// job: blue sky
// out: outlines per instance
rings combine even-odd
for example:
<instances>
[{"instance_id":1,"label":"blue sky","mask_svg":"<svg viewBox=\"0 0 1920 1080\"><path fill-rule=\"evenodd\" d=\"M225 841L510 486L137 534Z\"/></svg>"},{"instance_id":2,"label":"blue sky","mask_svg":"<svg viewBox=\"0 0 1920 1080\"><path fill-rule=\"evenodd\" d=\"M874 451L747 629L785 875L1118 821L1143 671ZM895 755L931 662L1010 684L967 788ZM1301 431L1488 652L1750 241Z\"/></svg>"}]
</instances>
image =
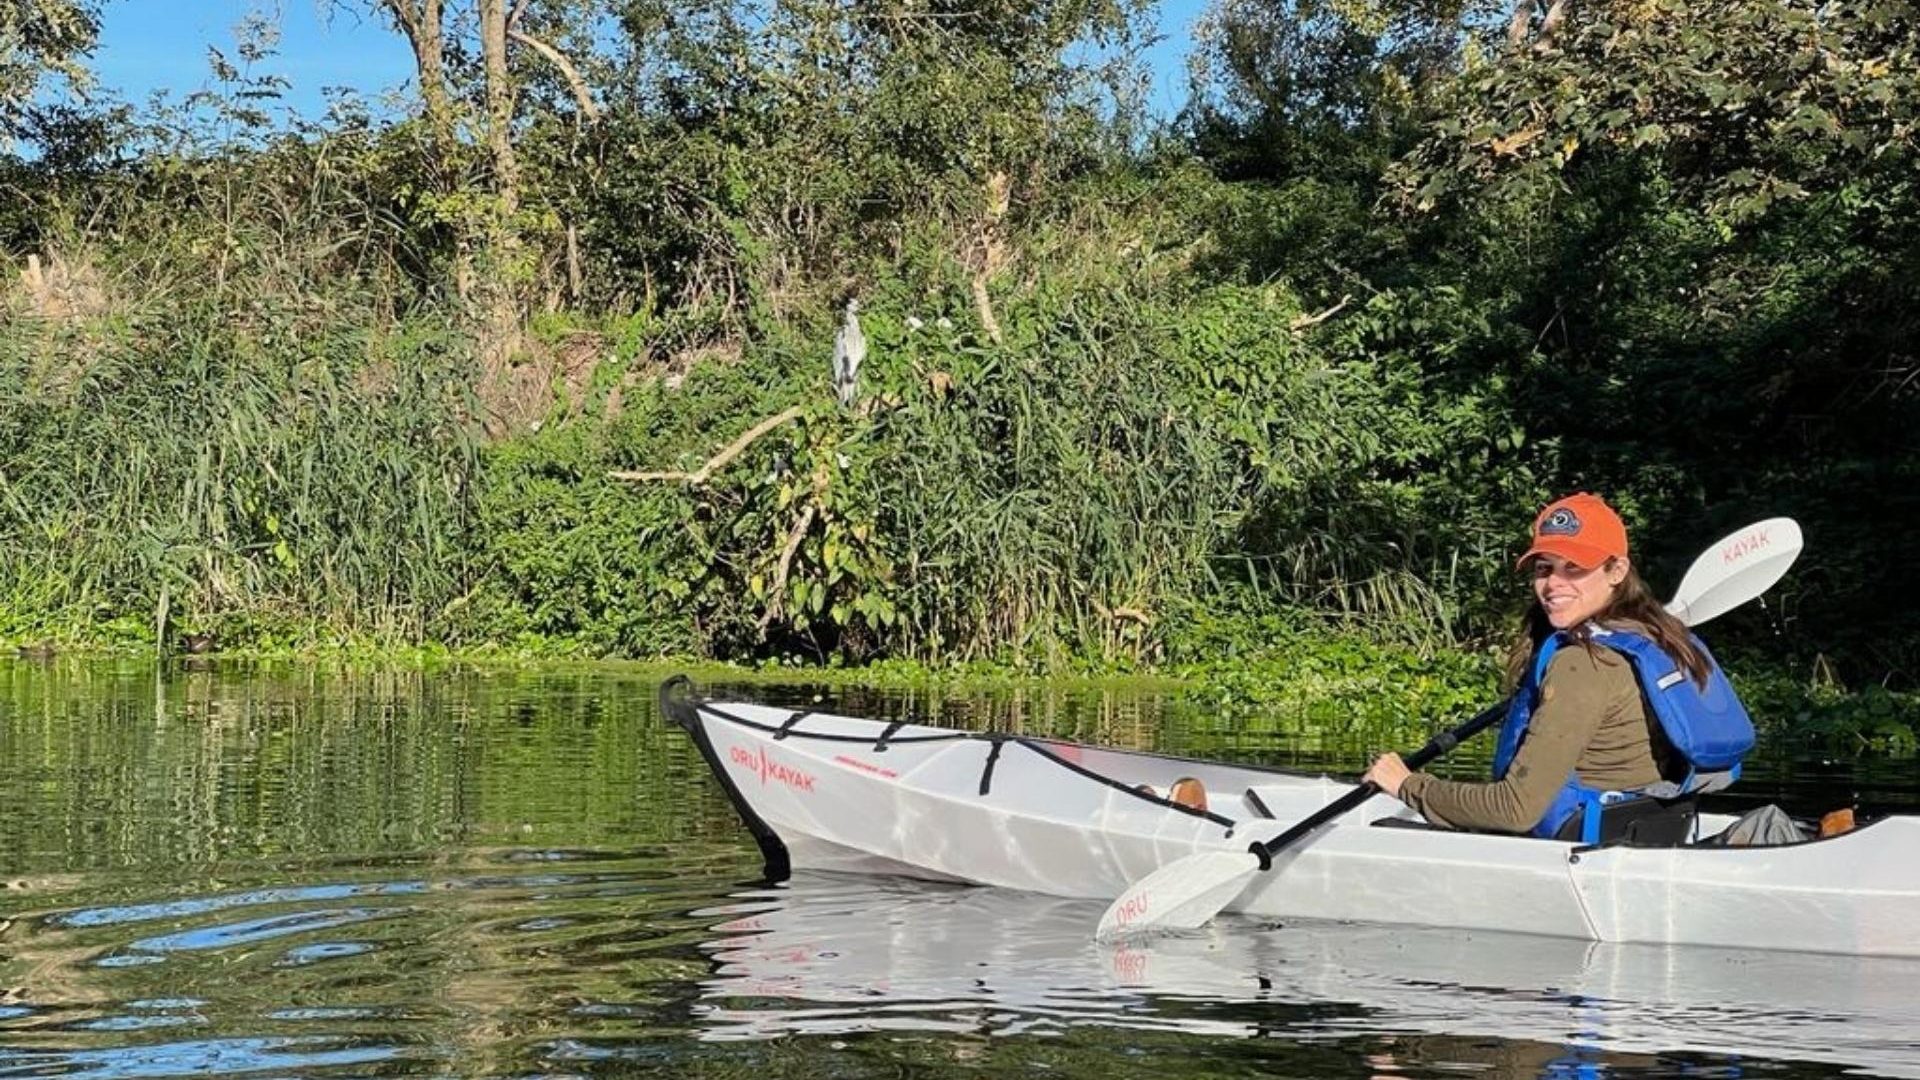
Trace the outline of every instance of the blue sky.
<instances>
[{"instance_id":1,"label":"blue sky","mask_svg":"<svg viewBox=\"0 0 1920 1080\"><path fill-rule=\"evenodd\" d=\"M104 7L102 36L91 66L100 85L137 104L155 90L169 90L176 98L209 85L208 46L215 46L232 58L236 25L253 12L279 23L281 34L277 52L265 69L292 82L285 102L305 116L318 118L325 109L324 87L346 85L371 96L404 83L411 75L411 58L403 38L378 17L365 13L365 0L335 6L320 0L108 0ZM1190 43L1192 22L1205 7L1205 0L1160 0L1155 13L1163 40L1147 55L1154 77L1152 104L1157 112L1172 113L1183 103L1185 92L1184 58Z\"/></svg>"},{"instance_id":2,"label":"blue sky","mask_svg":"<svg viewBox=\"0 0 1920 1080\"><path fill-rule=\"evenodd\" d=\"M180 96L208 86L211 80L207 58L209 45L234 58L235 27L253 12L280 24L278 54L267 63L267 70L293 83L286 101L305 115L317 116L324 110L324 87L349 86L370 94L400 85L410 75L411 59L405 40L374 16L347 11L328 11L314 0L110 0L104 6L101 40L90 65L99 84L136 103L158 89Z\"/></svg>"}]
</instances>

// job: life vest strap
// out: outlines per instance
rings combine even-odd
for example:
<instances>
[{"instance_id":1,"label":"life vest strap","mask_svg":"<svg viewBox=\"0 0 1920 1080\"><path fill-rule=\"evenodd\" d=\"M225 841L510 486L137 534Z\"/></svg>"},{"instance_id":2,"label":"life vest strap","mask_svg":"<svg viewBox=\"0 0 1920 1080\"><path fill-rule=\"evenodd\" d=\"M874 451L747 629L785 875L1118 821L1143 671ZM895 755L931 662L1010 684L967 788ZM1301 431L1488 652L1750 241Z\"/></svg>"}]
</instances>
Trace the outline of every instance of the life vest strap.
<instances>
[{"instance_id":1,"label":"life vest strap","mask_svg":"<svg viewBox=\"0 0 1920 1080\"><path fill-rule=\"evenodd\" d=\"M1604 810L1604 803L1601 792L1594 791L1583 792L1582 805L1582 844L1591 846L1599 843L1601 835Z\"/></svg>"}]
</instances>

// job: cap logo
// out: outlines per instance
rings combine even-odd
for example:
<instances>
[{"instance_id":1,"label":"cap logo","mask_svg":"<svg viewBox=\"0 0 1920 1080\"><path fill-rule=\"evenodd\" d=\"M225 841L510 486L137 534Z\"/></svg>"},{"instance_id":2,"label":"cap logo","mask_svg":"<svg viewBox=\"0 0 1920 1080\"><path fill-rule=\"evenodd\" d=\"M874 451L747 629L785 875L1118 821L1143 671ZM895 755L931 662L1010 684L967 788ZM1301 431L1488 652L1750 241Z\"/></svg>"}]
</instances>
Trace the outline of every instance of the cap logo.
<instances>
[{"instance_id":1,"label":"cap logo","mask_svg":"<svg viewBox=\"0 0 1920 1080\"><path fill-rule=\"evenodd\" d=\"M1581 523L1577 515L1570 508L1562 507L1554 510L1539 526L1538 535L1549 536L1555 535L1568 536L1578 535L1581 529Z\"/></svg>"}]
</instances>

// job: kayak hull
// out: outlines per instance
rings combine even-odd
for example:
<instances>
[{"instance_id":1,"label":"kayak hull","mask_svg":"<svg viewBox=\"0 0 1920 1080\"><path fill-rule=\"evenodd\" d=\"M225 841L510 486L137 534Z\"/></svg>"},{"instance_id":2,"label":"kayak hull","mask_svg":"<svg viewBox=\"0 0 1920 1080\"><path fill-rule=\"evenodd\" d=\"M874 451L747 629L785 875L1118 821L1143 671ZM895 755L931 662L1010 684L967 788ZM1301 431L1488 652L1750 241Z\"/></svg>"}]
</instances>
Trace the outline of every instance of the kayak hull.
<instances>
[{"instance_id":1,"label":"kayak hull","mask_svg":"<svg viewBox=\"0 0 1920 1080\"><path fill-rule=\"evenodd\" d=\"M1202 851L1243 851L1353 790L1333 779L1032 738L980 734L749 704L695 701L670 684L661 697L668 715L688 730L762 849L769 879L782 880L796 868L902 876L1003 887L1058 896L1110 899L1159 866ZM1255 917L1328 919L1540 934L1621 943L1692 944L1863 955L1920 956L1920 819L1885 817L1839 837L1769 848L1582 846L1561 841L1432 829L1390 798L1372 799L1275 857L1271 872L1257 874L1227 908ZM1144 784L1163 794L1182 776L1198 777L1211 795L1208 812L1195 811L1138 790ZM1701 836L1729 824L1731 818L1701 815Z\"/></svg>"}]
</instances>

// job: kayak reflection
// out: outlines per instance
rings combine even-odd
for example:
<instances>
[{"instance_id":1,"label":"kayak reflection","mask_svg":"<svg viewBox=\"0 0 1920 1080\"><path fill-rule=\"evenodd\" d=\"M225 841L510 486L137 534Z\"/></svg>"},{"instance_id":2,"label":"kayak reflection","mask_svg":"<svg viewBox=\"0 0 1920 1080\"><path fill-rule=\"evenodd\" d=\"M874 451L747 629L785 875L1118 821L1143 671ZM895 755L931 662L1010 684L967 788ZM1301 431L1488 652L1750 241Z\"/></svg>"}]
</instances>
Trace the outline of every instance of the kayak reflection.
<instances>
[{"instance_id":1,"label":"kayak reflection","mask_svg":"<svg viewBox=\"0 0 1920 1080\"><path fill-rule=\"evenodd\" d=\"M1614 1054L1693 1052L1839 1064L1881 1075L1920 1078L1920 961L1780 952L1620 944L1439 928L1227 919L1204 931L1125 945L1097 944L1088 933L1101 902L906 880L802 874L783 886L742 892L695 915L716 920L704 949L713 964L695 1011L701 1037L714 1040L906 1030L1005 1034L1092 1024L1221 1036L1309 1039L1386 1033L1491 1037Z\"/></svg>"}]
</instances>

